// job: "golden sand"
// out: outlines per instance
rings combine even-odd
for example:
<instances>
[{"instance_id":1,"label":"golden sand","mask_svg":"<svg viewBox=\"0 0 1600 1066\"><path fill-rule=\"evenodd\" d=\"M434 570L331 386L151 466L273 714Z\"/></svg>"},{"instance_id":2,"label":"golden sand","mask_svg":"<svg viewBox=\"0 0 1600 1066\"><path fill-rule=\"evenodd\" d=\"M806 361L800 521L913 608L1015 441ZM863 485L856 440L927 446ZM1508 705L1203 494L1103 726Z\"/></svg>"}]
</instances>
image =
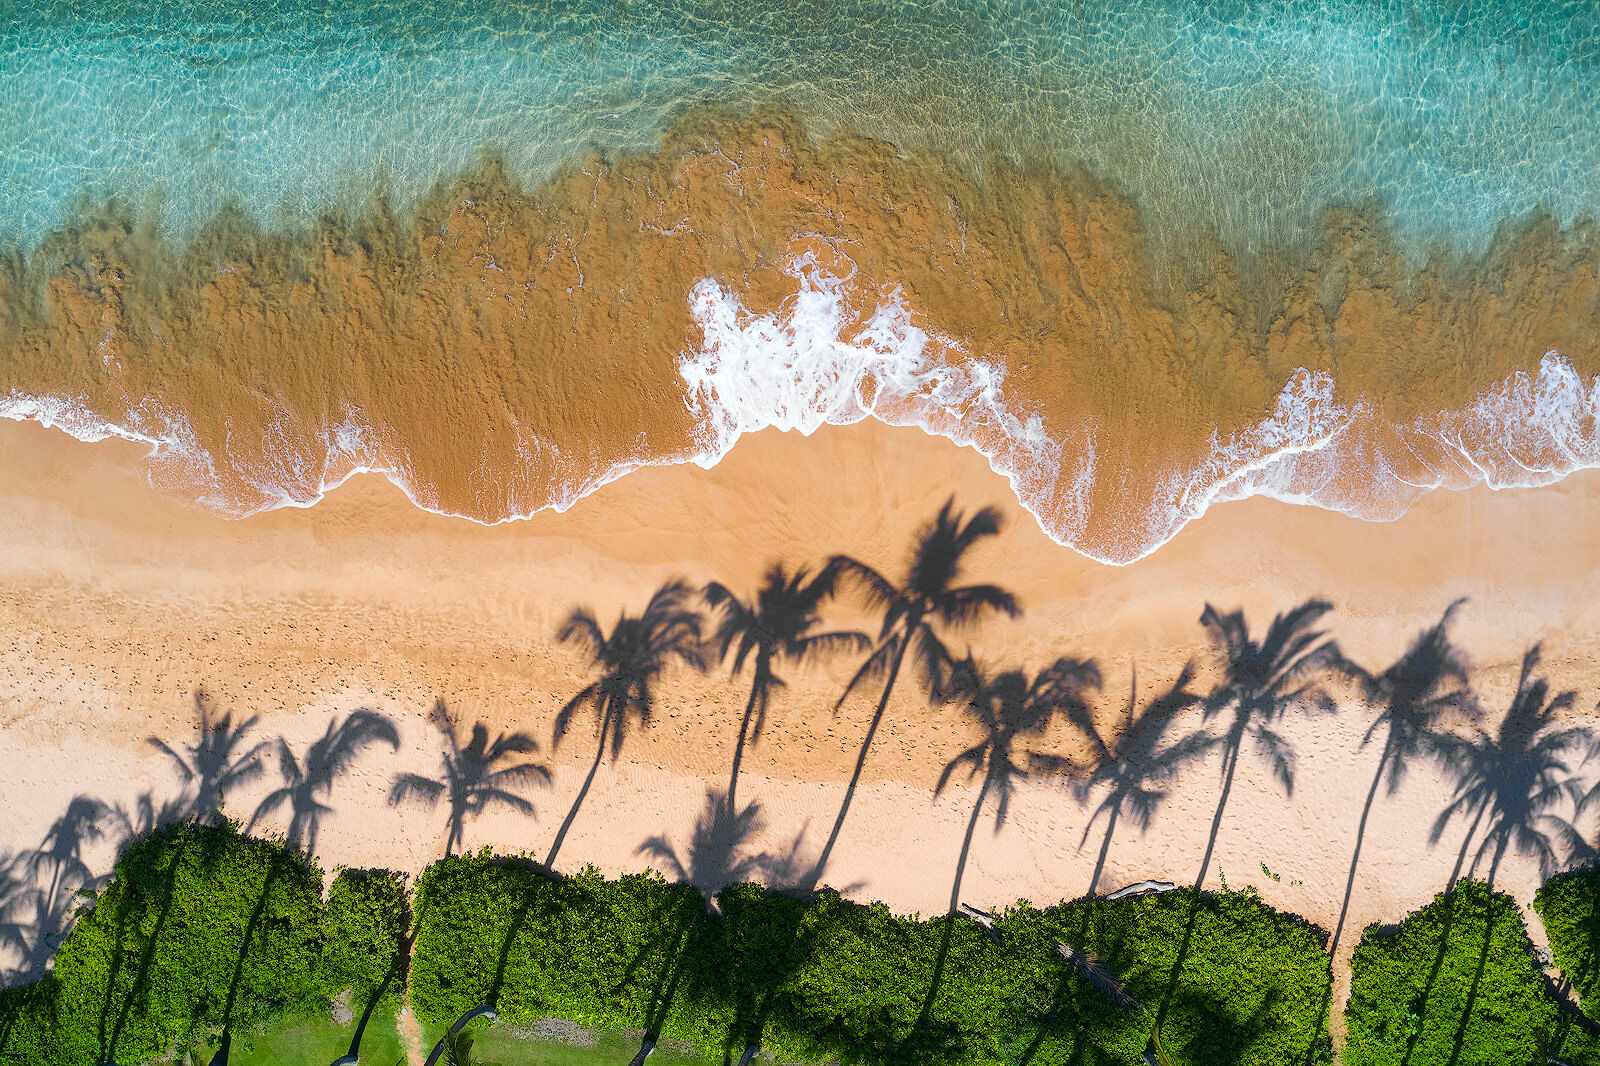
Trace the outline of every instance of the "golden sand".
<instances>
[{"instance_id":1,"label":"golden sand","mask_svg":"<svg viewBox=\"0 0 1600 1066\"><path fill-rule=\"evenodd\" d=\"M952 490L963 506L998 505L1007 517L1004 534L972 552L969 575L1015 589L1027 613L953 638L997 667L1040 667L1063 653L1095 657L1107 678L1097 711L1107 723L1122 709L1134 667L1147 694L1169 683L1190 655L1209 663L1197 619L1204 602L1243 608L1256 627L1308 595L1327 595L1339 605L1331 627L1354 659L1381 667L1456 596L1471 596L1455 634L1477 661L1476 681L1491 712L1505 706L1523 648L1542 639L1555 685L1580 690L1576 713L1587 716L1600 681L1594 653L1600 628L1600 478L1585 474L1539 491L1435 493L1397 523L1375 524L1260 500L1221 506L1153 557L1120 569L1089 563L1045 538L978 455L918 432L869 424L801 436L768 432L745 441L719 467L644 470L603 489L568 512L490 528L423 513L379 477L354 478L318 506L229 521L159 498L140 480L138 448L122 444L82 445L35 426L0 425L0 542L7 544L0 593L5 718L0 724L0 839L15 847L33 840L75 792L122 800L177 787L146 736L186 740L194 728L191 692L204 684L220 709L262 717L256 735L305 743L337 712L372 706L400 724L402 751L369 753L336 788L320 842L322 864L376 864L417 871L441 852L445 830L439 814L385 803L395 770L434 771L439 744L425 713L442 696L462 721L530 732L556 775L552 789L536 793L537 820L497 811L467 825L467 844L543 855L595 749L588 723L554 752L549 743L554 712L587 682L582 659L553 636L571 606L591 604L605 623L675 575L751 590L769 559L803 563L842 551L894 571L914 533ZM1340 715L1291 717L1285 728L1299 751L1294 795L1287 802L1248 753L1212 867L1233 884L1256 883L1270 903L1332 926L1375 749L1359 747L1368 715L1347 699ZM958 787L934 801L931 788L945 762L975 736L957 707L929 708L907 684L893 702L826 880L904 911L942 909L973 789ZM665 676L653 719L601 773L559 860L562 868L638 869L640 842L658 834L684 849L708 788L724 785L747 681L718 670ZM866 698L829 711L854 661L786 672L761 743L747 754L740 800L761 803L765 828L747 843L752 851L816 853L835 810L872 708ZM982 827L965 884L970 903L1073 897L1085 890L1099 839L1063 782L1039 779L1027 785L998 836ZM1448 789L1435 768L1422 764L1378 811L1367 839L1351 922L1395 918L1437 892L1453 862L1457 829L1429 848L1426 832ZM1184 775L1146 836L1124 824L1110 854L1105 884L1194 877L1218 783L1215 764ZM1539 871L1513 855L1501 877L1526 902ZM229 811L246 818L266 781L229 799ZM1080 744L1063 726L1044 745L1070 755ZM845 602L828 613L845 622L861 611Z\"/></svg>"}]
</instances>

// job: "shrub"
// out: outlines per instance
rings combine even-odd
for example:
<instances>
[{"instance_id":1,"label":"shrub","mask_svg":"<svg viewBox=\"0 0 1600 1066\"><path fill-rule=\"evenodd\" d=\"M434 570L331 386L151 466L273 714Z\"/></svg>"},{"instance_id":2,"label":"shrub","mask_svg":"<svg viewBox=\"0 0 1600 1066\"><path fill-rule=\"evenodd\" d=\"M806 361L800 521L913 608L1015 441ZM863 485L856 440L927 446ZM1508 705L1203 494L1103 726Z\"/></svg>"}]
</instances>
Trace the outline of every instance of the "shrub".
<instances>
[{"instance_id":1,"label":"shrub","mask_svg":"<svg viewBox=\"0 0 1600 1066\"><path fill-rule=\"evenodd\" d=\"M1163 1043L1184 1061L1272 1062L1328 1060L1318 1016L1328 990L1328 964L1319 931L1262 905L1253 895L1172 893L1158 897L1076 903L1041 912L1023 904L998 918L999 944L968 920L899 918L880 905L861 906L826 892L801 901L745 884L719 894L720 913L709 913L694 890L647 874L606 881L591 869L570 880L557 880L527 861L495 859L486 852L436 863L419 881L411 999L423 1021L439 1025L486 1001L513 1024L554 1013L591 1025L644 1027L691 1041L707 1056L736 1055L755 1041L783 1060L835 1059L847 1063L1064 1063L1092 1056L1137 1062L1153 1019L1115 1006L1054 950L1053 938L1099 953L1156 1007L1192 911L1195 924L1190 955L1174 993Z\"/></svg>"},{"instance_id":2,"label":"shrub","mask_svg":"<svg viewBox=\"0 0 1600 1066\"><path fill-rule=\"evenodd\" d=\"M0 989L0 1063L33 1064L54 1062L59 988L54 975L48 975L26 986Z\"/></svg>"},{"instance_id":3,"label":"shrub","mask_svg":"<svg viewBox=\"0 0 1600 1066\"><path fill-rule=\"evenodd\" d=\"M1164 999L1170 998L1161 1035L1162 1048L1180 1063L1224 1062L1244 1064L1323 1063L1332 1061L1323 1015L1332 976L1323 930L1266 906L1253 891L1201 893L1186 889L1113 901L1083 900L1042 911L1035 920L1051 935L1100 958L1147 1008L1148 1013L1131 1015L1110 1010L1104 1000L1077 995L1073 1008L1084 1012L1083 1032L1073 1036L1072 1051L1081 1057L1079 1046L1099 1050L1119 1061L1137 1062ZM1177 982L1168 988L1186 930L1193 921L1189 948Z\"/></svg>"},{"instance_id":4,"label":"shrub","mask_svg":"<svg viewBox=\"0 0 1600 1066\"><path fill-rule=\"evenodd\" d=\"M410 917L404 876L391 871L341 869L329 889L323 924L323 945L318 977L323 994L331 999L350 989L358 1011L381 990L384 1004L397 999L404 987L404 941Z\"/></svg>"},{"instance_id":5,"label":"shrub","mask_svg":"<svg viewBox=\"0 0 1600 1066\"><path fill-rule=\"evenodd\" d=\"M552 1013L589 1026L639 1026L651 1012L652 995L664 988L682 945L705 913L699 895L688 885L669 886L658 874L632 875L609 882L591 869L569 879L554 878L526 860L494 858L487 851L437 862L419 878L411 997L420 1019L443 1023L480 1004L494 1002L502 1019L522 1023ZM681 979L674 992L689 993Z\"/></svg>"},{"instance_id":6,"label":"shrub","mask_svg":"<svg viewBox=\"0 0 1600 1066\"><path fill-rule=\"evenodd\" d=\"M1591 1018L1600 1019L1600 867L1584 871L1559 875L1544 884L1535 896L1534 907L1542 919L1550 944L1552 957L1578 994L1582 1008Z\"/></svg>"},{"instance_id":7,"label":"shrub","mask_svg":"<svg viewBox=\"0 0 1600 1066\"><path fill-rule=\"evenodd\" d=\"M78 1066L85 1062L155 1060L191 1034L219 1026L237 972L233 1021L239 1029L317 997L315 970L320 948L320 874L305 859L276 845L239 835L233 828L184 825L163 828L131 847L117 864L110 884L77 923L59 951L55 965L56 1017L49 1061ZM249 953L240 961L245 931L255 918Z\"/></svg>"},{"instance_id":8,"label":"shrub","mask_svg":"<svg viewBox=\"0 0 1600 1066\"><path fill-rule=\"evenodd\" d=\"M1496 1066L1534 1061L1542 1054L1556 1055L1575 1063L1599 1063L1593 1043L1567 1025L1533 961L1531 946L1516 903L1502 892L1491 895L1481 882L1464 882L1452 893L1443 893L1395 927L1370 927L1352 955L1352 992L1345 1012L1348 1038L1345 1058L1354 1066L1376 1066L1407 1061L1412 1065Z\"/></svg>"}]
</instances>

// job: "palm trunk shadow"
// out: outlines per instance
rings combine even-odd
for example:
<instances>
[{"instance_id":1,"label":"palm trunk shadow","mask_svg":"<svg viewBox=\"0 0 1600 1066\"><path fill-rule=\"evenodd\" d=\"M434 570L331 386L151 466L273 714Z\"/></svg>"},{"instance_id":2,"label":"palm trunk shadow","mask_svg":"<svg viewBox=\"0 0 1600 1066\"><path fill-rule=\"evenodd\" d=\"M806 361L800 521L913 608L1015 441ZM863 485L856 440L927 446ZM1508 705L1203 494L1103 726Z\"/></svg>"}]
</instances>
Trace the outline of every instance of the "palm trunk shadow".
<instances>
[{"instance_id":1,"label":"palm trunk shadow","mask_svg":"<svg viewBox=\"0 0 1600 1066\"><path fill-rule=\"evenodd\" d=\"M427 1060L430 1066L445 1052L451 1038L457 1035L466 1025L480 1017L496 1018L498 1013L498 998L502 990L511 950L532 909L534 900L525 894L523 901L510 922L497 955L496 968L488 991L482 1001L461 1015L435 1045ZM559 877L549 871L534 867L538 874L554 881ZM514 860L532 867L532 863L526 860ZM374 1004L381 995L382 989L373 1000ZM414 925L420 925L420 915Z\"/></svg>"},{"instance_id":2,"label":"palm trunk shadow","mask_svg":"<svg viewBox=\"0 0 1600 1066\"><path fill-rule=\"evenodd\" d=\"M605 725L609 720L609 713L603 722L596 754L580 789L562 823L547 855L543 865L551 870L555 869L555 860L575 820L581 806L590 790L604 755L607 732Z\"/></svg>"},{"instance_id":3,"label":"palm trunk shadow","mask_svg":"<svg viewBox=\"0 0 1600 1066\"><path fill-rule=\"evenodd\" d=\"M660 1030L670 1011L683 975L687 941L692 935L694 925L704 916L697 909L695 913L687 914L680 919L673 933L671 949L652 986L650 1000L646 1012L644 1030L639 1049L631 1061L630 1066L641 1066L654 1049L659 1039Z\"/></svg>"},{"instance_id":4,"label":"palm trunk shadow","mask_svg":"<svg viewBox=\"0 0 1600 1066\"><path fill-rule=\"evenodd\" d=\"M928 991L911 1032L907 1038L908 1042L926 1025L942 981L959 908L961 887L977 823L990 787L990 780L986 777L977 797L967 824L954 878L948 911L944 918L945 926Z\"/></svg>"},{"instance_id":5,"label":"palm trunk shadow","mask_svg":"<svg viewBox=\"0 0 1600 1066\"><path fill-rule=\"evenodd\" d=\"M1107 820L1107 825L1091 876L1091 880L1086 894L1091 897L1095 895L1104 871L1117 822L1120 814L1120 806L1114 806L1109 809Z\"/></svg>"},{"instance_id":6,"label":"palm trunk shadow","mask_svg":"<svg viewBox=\"0 0 1600 1066\"><path fill-rule=\"evenodd\" d=\"M223 1015L222 1041L213 1062L221 1066L227 1062L227 1053L231 1040L232 1019L244 965L248 957L253 936L264 912L273 884L279 873L279 858L275 853L269 861L269 866L262 889L249 917L231 978Z\"/></svg>"},{"instance_id":7,"label":"palm trunk shadow","mask_svg":"<svg viewBox=\"0 0 1600 1066\"><path fill-rule=\"evenodd\" d=\"M124 945L127 928L134 900L133 893L126 893L119 905L115 926L117 938L107 976L105 995L102 1002L96 1036L97 1044L101 1051L103 1060L109 1057L107 1025L112 1024L111 1015L115 986L126 956Z\"/></svg>"},{"instance_id":8,"label":"palm trunk shadow","mask_svg":"<svg viewBox=\"0 0 1600 1066\"><path fill-rule=\"evenodd\" d=\"M1494 884L1505 847L1503 843L1497 849L1490 868L1485 888L1485 929L1483 942L1472 982L1458 1022L1447 1066L1456 1066L1460 1058L1468 1026L1486 967L1488 955L1491 949L1496 913L1494 897Z\"/></svg>"},{"instance_id":9,"label":"palm trunk shadow","mask_svg":"<svg viewBox=\"0 0 1600 1066\"><path fill-rule=\"evenodd\" d=\"M1159 1032L1164 1024L1192 942L1192 936L1204 898L1203 886L1214 852L1222 820L1230 795L1239 756L1239 744L1233 744L1228 748L1223 787L1213 819L1199 874L1196 881L1189 914L1180 945L1153 1027L1153 1032Z\"/></svg>"},{"instance_id":10,"label":"palm trunk shadow","mask_svg":"<svg viewBox=\"0 0 1600 1066\"><path fill-rule=\"evenodd\" d=\"M1041 1015L1037 1032L1018 1061L1018 1066L1030 1066L1042 1047L1051 1030L1050 1024L1058 1012L1056 1005L1065 1002L1070 988L1069 970L1063 970L1058 980L1051 1007ZM1072 1062L1077 1061L1084 1032L1080 1029L1075 1034L1073 1054L1067 1061Z\"/></svg>"},{"instance_id":11,"label":"palm trunk shadow","mask_svg":"<svg viewBox=\"0 0 1600 1066\"><path fill-rule=\"evenodd\" d=\"M736 790L750 727L757 704L758 687L753 686L742 719L733 759L727 796L728 810L737 811Z\"/></svg>"},{"instance_id":12,"label":"palm trunk shadow","mask_svg":"<svg viewBox=\"0 0 1600 1066\"><path fill-rule=\"evenodd\" d=\"M1481 809L1470 825L1460 848L1447 885L1445 900L1445 912L1442 920L1439 944L1416 1011L1418 1019L1416 1031L1408 1038L1406 1050L1401 1061L1401 1066L1410 1066L1417 1044L1424 1029L1430 1000L1448 951L1449 940L1453 927L1457 894L1456 888L1471 842L1486 809Z\"/></svg>"},{"instance_id":13,"label":"palm trunk shadow","mask_svg":"<svg viewBox=\"0 0 1600 1066\"><path fill-rule=\"evenodd\" d=\"M401 917L406 923L391 963L378 987L369 998L354 1032L347 1053L334 1061L330 1066L357 1066L360 1048L366 1028L377 1006L381 1002L391 983L403 974L414 942L416 929L422 919L422 913L407 916L408 907L402 895Z\"/></svg>"},{"instance_id":14,"label":"palm trunk shadow","mask_svg":"<svg viewBox=\"0 0 1600 1066\"><path fill-rule=\"evenodd\" d=\"M863 742L838 813L825 843L814 866L804 879L801 886L806 891L815 891L825 873L833 850L836 845L859 783L870 748L883 719L892 690L902 663L904 648L903 643L894 659L883 691Z\"/></svg>"},{"instance_id":15,"label":"palm trunk shadow","mask_svg":"<svg viewBox=\"0 0 1600 1066\"><path fill-rule=\"evenodd\" d=\"M1367 826L1378 788L1390 756L1390 741L1386 739L1385 746L1367 792L1358 825L1358 829L1340 909L1327 951L1331 962L1335 962L1347 918ZM1317 1014L1317 1021L1303 1060L1305 1066L1311 1066L1315 1059L1317 1049L1330 1021L1333 992L1333 982L1330 975L1328 987Z\"/></svg>"}]
</instances>

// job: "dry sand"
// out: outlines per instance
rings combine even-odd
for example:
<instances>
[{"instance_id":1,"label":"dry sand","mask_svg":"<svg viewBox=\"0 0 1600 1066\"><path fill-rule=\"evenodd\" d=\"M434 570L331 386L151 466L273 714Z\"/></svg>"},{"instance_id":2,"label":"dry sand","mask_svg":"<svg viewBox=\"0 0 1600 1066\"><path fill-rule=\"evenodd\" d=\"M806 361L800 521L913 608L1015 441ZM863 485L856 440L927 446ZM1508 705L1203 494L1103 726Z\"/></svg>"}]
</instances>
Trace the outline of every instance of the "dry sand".
<instances>
[{"instance_id":1,"label":"dry sand","mask_svg":"<svg viewBox=\"0 0 1600 1066\"><path fill-rule=\"evenodd\" d=\"M1546 490L1435 492L1398 522L1374 524L1262 500L1220 506L1148 560L1120 569L1091 563L1048 540L976 453L920 433L871 423L802 436L769 432L744 440L718 468L644 469L557 514L486 528L421 512L378 476L357 476L317 506L229 522L160 498L142 479L138 449L118 441L86 446L34 425L0 424L0 796L0 849L30 846L76 792L119 800L176 786L147 735L183 742L194 731L192 691L204 684L220 708L261 717L257 735L306 743L337 713L368 706L395 718L404 740L399 753L371 752L337 785L319 843L322 865L382 865L417 872L443 849L440 814L385 803L393 772L435 770L439 748L426 711L441 696L461 719L531 732L556 779L536 795L537 820L497 811L467 825L467 844L543 856L594 752L588 723L552 752L553 714L587 679L582 660L552 637L574 604L592 604L605 622L674 575L751 590L769 559L803 563L843 551L897 573L912 535L952 491L962 506L999 505L1006 531L972 553L969 575L1015 589L1027 614L965 635L991 665L1040 667L1064 652L1096 657L1107 679L1099 713L1118 713L1135 663L1147 692L1171 681L1186 657L1207 655L1198 617L1205 602L1244 610L1257 628L1308 595L1334 599L1333 629L1352 658L1381 667L1457 596L1472 598L1456 629L1489 709L1504 708L1523 648L1541 639L1555 684L1579 690L1575 715L1588 721L1600 683L1600 476L1582 473ZM1351 704L1335 717L1292 716L1286 726L1300 756L1288 801L1248 754L1219 841L1212 879L1258 886L1266 901L1332 928L1376 747L1360 748L1368 714ZM890 709L827 880L903 912L942 910L974 789L959 784L936 801L930 793L943 764L976 735L956 708L927 708L907 684ZM639 843L660 834L684 852L708 788L724 784L746 685L722 670L665 677L655 718L599 776L558 863L617 872L642 868ZM829 712L852 661L789 674L739 786L741 800L760 802L765 827L750 848L815 854L834 814L872 706L864 697ZM999 834L983 822L966 876L964 898L979 907L1076 897L1085 890L1100 837L1079 845L1088 813L1059 781L1031 781ZM1345 947L1365 923L1399 918L1443 886L1460 839L1455 829L1431 848L1426 835L1449 789L1431 766L1419 765L1393 799L1380 799L1366 844ZM1111 851L1104 888L1146 878L1193 879L1219 786L1214 760L1181 777L1147 835L1125 823ZM1540 878L1527 859L1510 856L1501 879L1526 904ZM228 811L246 817L266 783L229 798ZM1073 736L1059 727L1044 745L1071 752Z\"/></svg>"}]
</instances>

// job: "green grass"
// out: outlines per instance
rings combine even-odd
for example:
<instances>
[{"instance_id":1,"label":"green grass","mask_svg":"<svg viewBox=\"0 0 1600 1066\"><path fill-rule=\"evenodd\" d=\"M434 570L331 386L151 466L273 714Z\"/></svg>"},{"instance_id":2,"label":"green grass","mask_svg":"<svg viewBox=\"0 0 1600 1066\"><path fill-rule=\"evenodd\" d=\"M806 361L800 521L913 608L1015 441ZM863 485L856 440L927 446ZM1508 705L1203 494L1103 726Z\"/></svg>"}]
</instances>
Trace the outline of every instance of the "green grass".
<instances>
[{"instance_id":1,"label":"green grass","mask_svg":"<svg viewBox=\"0 0 1600 1066\"><path fill-rule=\"evenodd\" d=\"M596 1043L591 1046L581 1046L550 1038L522 1037L513 1034L507 1026L482 1021L473 1023L469 1030L474 1034L473 1066L617 1066L630 1060L638 1048L638 1040L615 1031L594 1033ZM659 1047L648 1059L649 1066L706 1066L706 1059L675 1055ZM437 1040L442 1031L428 1033L430 1040Z\"/></svg>"},{"instance_id":2,"label":"green grass","mask_svg":"<svg viewBox=\"0 0 1600 1066\"><path fill-rule=\"evenodd\" d=\"M339 1025L324 1015L319 1017L300 1016L283 1019L262 1033L238 1035L230 1055L230 1066L326 1066L347 1050L355 1025ZM373 1066L391 1066L406 1061L393 1012L375 1011L364 1034L361 1050L361 1062Z\"/></svg>"}]
</instances>

